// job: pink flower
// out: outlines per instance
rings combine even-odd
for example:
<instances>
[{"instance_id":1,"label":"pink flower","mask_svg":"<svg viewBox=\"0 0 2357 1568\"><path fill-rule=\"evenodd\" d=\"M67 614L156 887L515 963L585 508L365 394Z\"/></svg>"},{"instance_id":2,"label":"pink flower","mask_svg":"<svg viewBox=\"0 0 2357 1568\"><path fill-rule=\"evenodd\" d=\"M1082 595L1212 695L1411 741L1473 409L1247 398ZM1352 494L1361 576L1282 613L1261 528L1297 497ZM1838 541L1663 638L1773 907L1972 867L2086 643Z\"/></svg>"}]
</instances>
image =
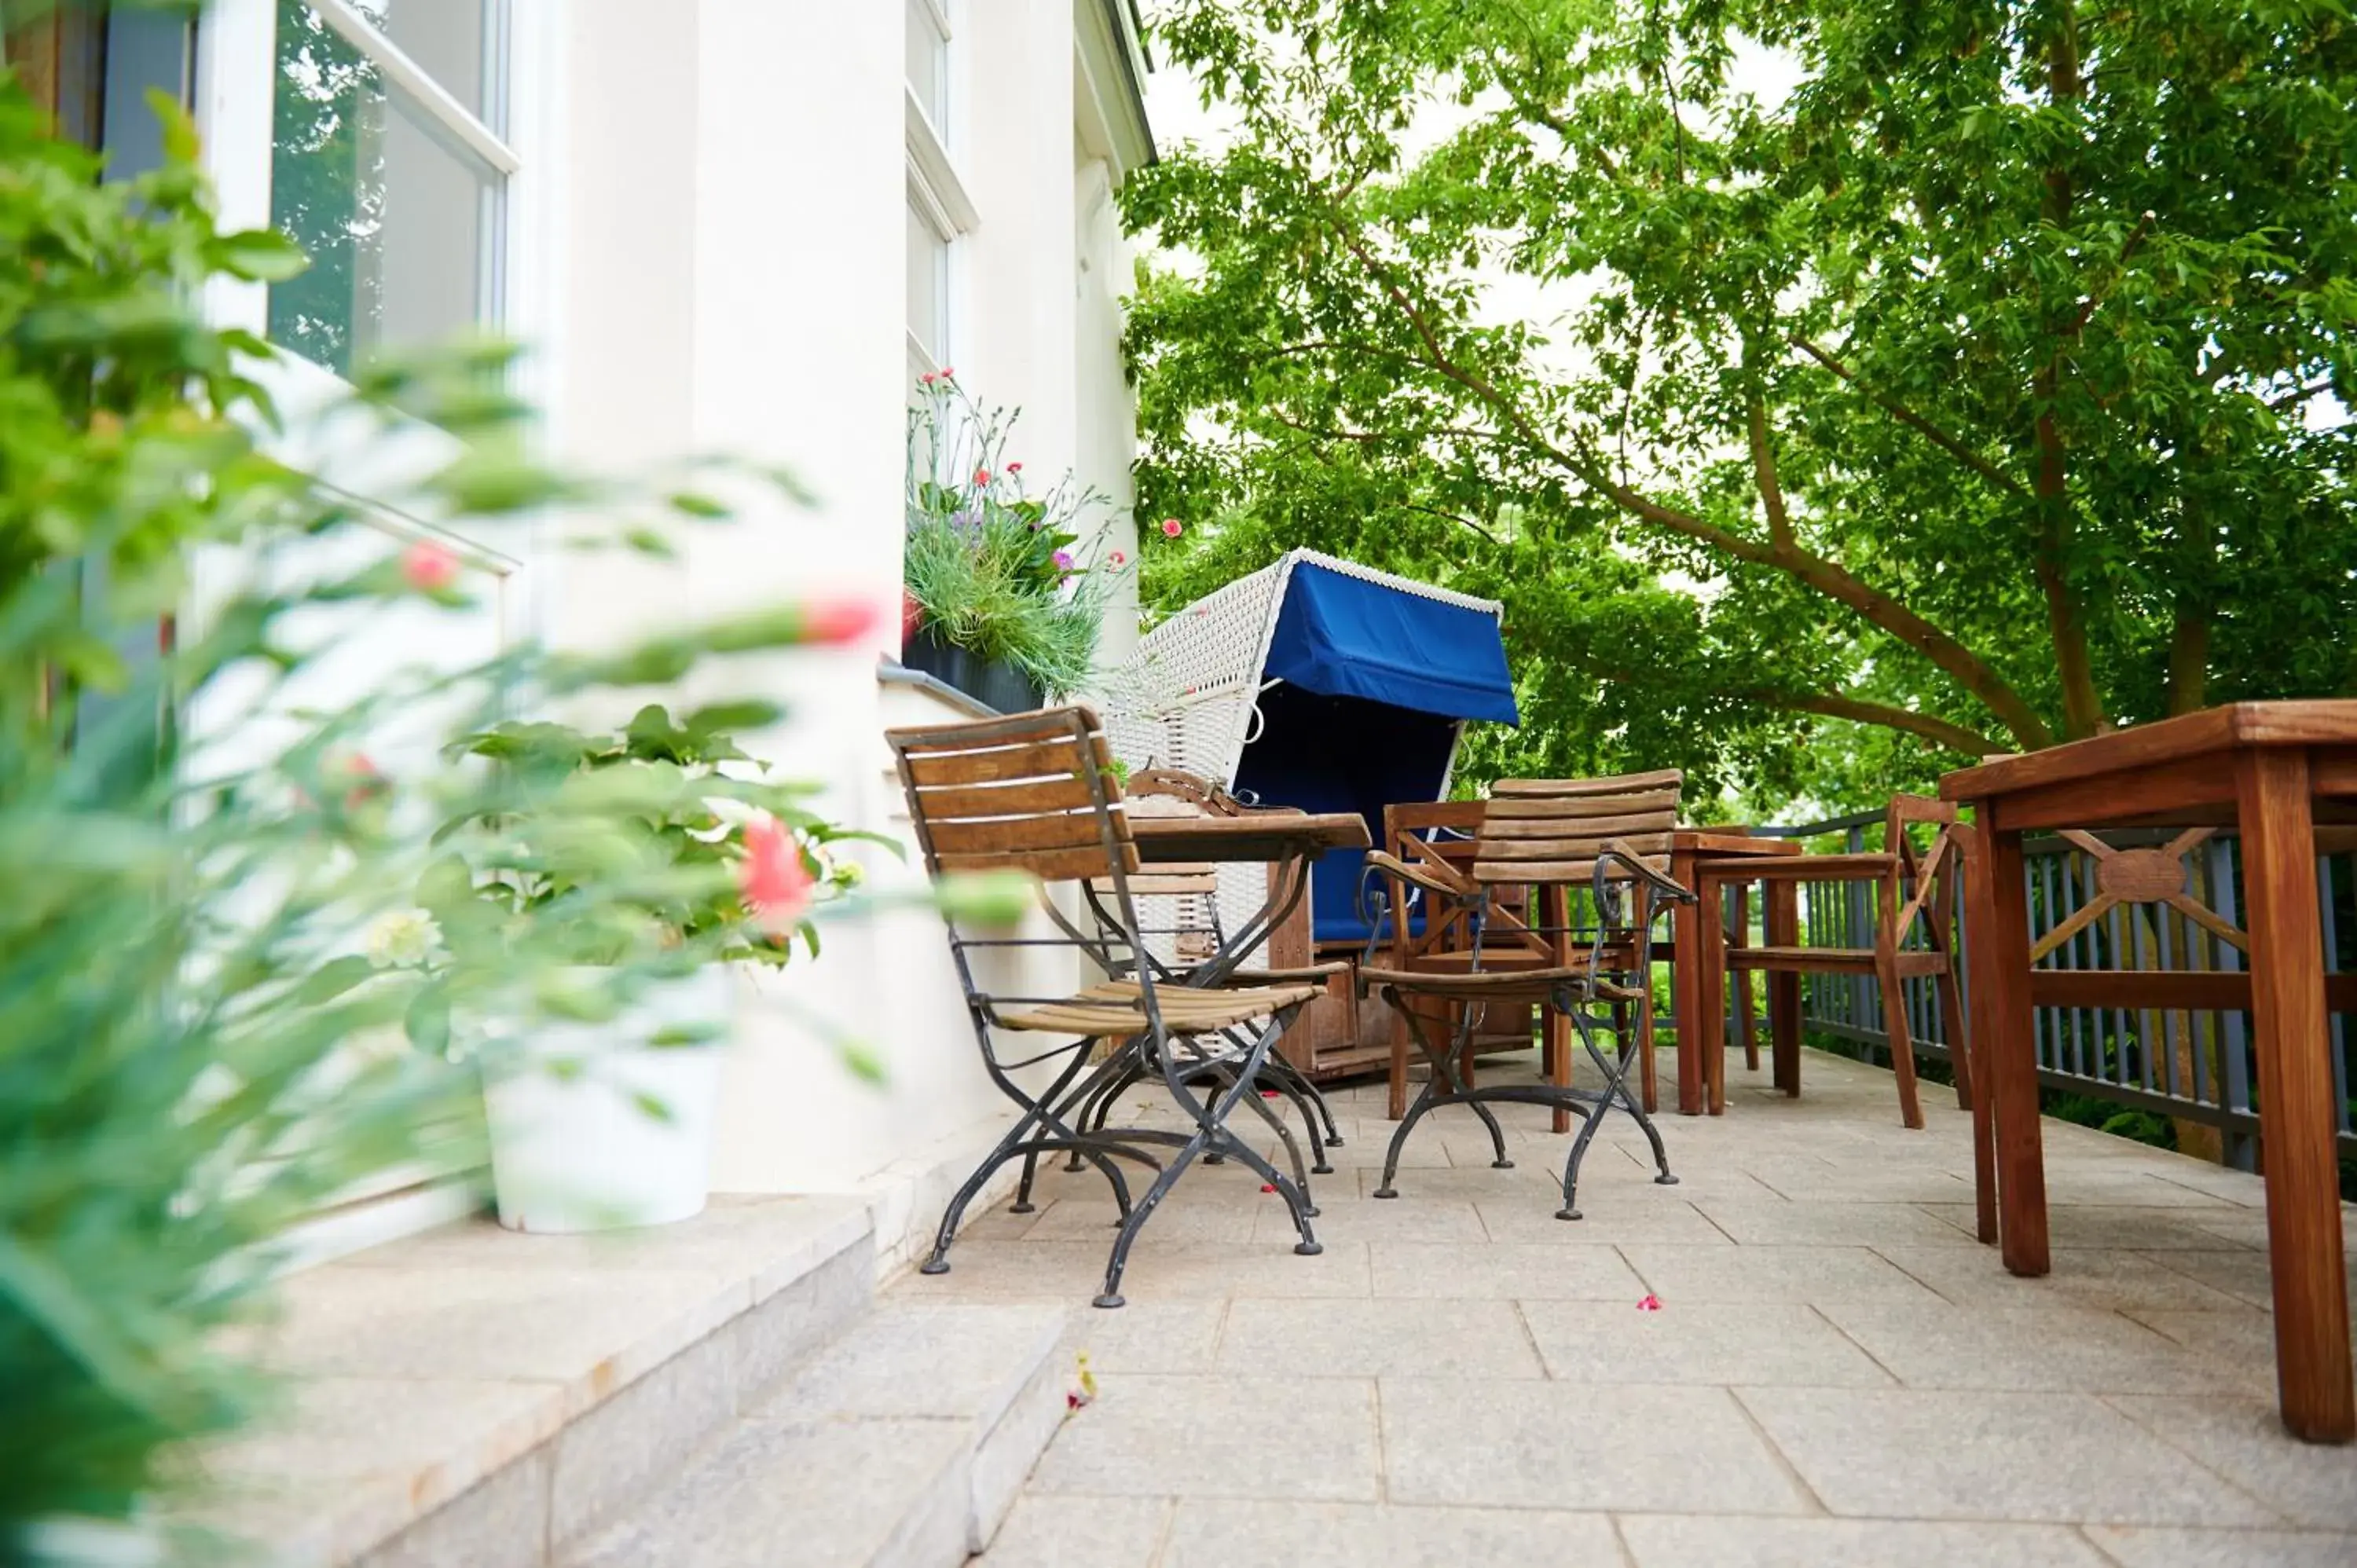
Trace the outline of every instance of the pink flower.
<instances>
[{"instance_id":1,"label":"pink flower","mask_svg":"<svg viewBox=\"0 0 2357 1568\"><path fill-rule=\"evenodd\" d=\"M803 641L839 646L856 641L867 635L878 617L876 606L866 599L848 598L812 601L802 607Z\"/></svg>"},{"instance_id":2,"label":"pink flower","mask_svg":"<svg viewBox=\"0 0 2357 1568\"><path fill-rule=\"evenodd\" d=\"M433 540L420 539L412 543L404 553L401 565L402 575L410 586L421 592L432 593L448 588L457 578L461 564L457 554L446 546Z\"/></svg>"},{"instance_id":3,"label":"pink flower","mask_svg":"<svg viewBox=\"0 0 2357 1568\"><path fill-rule=\"evenodd\" d=\"M1009 474L1017 474L1022 471L1023 464L1019 461L1014 461L1006 465L1006 472Z\"/></svg>"},{"instance_id":4,"label":"pink flower","mask_svg":"<svg viewBox=\"0 0 2357 1568\"><path fill-rule=\"evenodd\" d=\"M919 379L921 385L931 386L939 378L938 372L928 372L922 373Z\"/></svg>"},{"instance_id":5,"label":"pink flower","mask_svg":"<svg viewBox=\"0 0 2357 1568\"><path fill-rule=\"evenodd\" d=\"M388 793L391 786L366 754L354 753L340 764L340 771L352 781L344 797L344 810L353 811Z\"/></svg>"},{"instance_id":6,"label":"pink flower","mask_svg":"<svg viewBox=\"0 0 2357 1568\"><path fill-rule=\"evenodd\" d=\"M738 886L744 902L761 926L773 932L786 930L797 923L810 906L814 881L789 829L765 811L748 822L743 831L747 854L737 867Z\"/></svg>"},{"instance_id":7,"label":"pink flower","mask_svg":"<svg viewBox=\"0 0 2357 1568\"><path fill-rule=\"evenodd\" d=\"M1074 566L1074 559L1070 552L1065 550L1057 550L1052 556L1053 564L1059 568L1068 571Z\"/></svg>"},{"instance_id":8,"label":"pink flower","mask_svg":"<svg viewBox=\"0 0 2357 1568\"><path fill-rule=\"evenodd\" d=\"M1160 529L1166 538L1176 538L1181 535L1182 524L1175 518L1165 518L1161 522Z\"/></svg>"},{"instance_id":9,"label":"pink flower","mask_svg":"<svg viewBox=\"0 0 2357 1568\"><path fill-rule=\"evenodd\" d=\"M952 367L944 366L938 373L941 380L947 381L953 379L955 371Z\"/></svg>"},{"instance_id":10,"label":"pink flower","mask_svg":"<svg viewBox=\"0 0 2357 1568\"><path fill-rule=\"evenodd\" d=\"M1109 564L1116 569L1126 564L1126 557L1125 552L1115 551L1109 555Z\"/></svg>"},{"instance_id":11,"label":"pink flower","mask_svg":"<svg viewBox=\"0 0 2357 1568\"><path fill-rule=\"evenodd\" d=\"M977 467L974 476L974 482L977 487L985 486L990 482L990 471L985 467Z\"/></svg>"},{"instance_id":12,"label":"pink flower","mask_svg":"<svg viewBox=\"0 0 2357 1568\"><path fill-rule=\"evenodd\" d=\"M1662 1304L1656 1295L1649 1294L1641 1299L1637 1305L1638 1310L1645 1312L1655 1312L1662 1309Z\"/></svg>"}]
</instances>

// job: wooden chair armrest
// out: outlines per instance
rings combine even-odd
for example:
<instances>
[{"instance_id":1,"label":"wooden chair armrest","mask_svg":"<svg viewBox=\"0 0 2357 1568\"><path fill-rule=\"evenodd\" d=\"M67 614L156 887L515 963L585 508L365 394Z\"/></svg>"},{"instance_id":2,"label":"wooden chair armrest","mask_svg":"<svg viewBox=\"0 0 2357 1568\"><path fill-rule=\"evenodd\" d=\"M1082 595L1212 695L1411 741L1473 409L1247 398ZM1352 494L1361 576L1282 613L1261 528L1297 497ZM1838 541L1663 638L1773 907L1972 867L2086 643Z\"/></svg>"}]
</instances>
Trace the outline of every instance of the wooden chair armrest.
<instances>
[{"instance_id":1,"label":"wooden chair armrest","mask_svg":"<svg viewBox=\"0 0 2357 1568\"><path fill-rule=\"evenodd\" d=\"M1365 855L1363 863L1366 869L1396 875L1426 890L1448 897L1478 897L1479 890L1472 883L1455 880L1443 875L1443 868L1432 864L1413 865L1383 851L1374 849Z\"/></svg>"}]
</instances>

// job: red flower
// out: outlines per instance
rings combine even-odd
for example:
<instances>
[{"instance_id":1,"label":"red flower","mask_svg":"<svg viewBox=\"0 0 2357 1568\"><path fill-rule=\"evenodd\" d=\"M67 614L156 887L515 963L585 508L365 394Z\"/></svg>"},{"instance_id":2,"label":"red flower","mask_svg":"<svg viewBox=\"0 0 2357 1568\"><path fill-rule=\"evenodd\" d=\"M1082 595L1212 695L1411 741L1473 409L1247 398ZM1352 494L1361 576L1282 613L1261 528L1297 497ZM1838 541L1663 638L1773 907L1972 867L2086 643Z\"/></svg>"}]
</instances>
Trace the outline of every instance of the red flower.
<instances>
[{"instance_id":1,"label":"red flower","mask_svg":"<svg viewBox=\"0 0 2357 1568\"><path fill-rule=\"evenodd\" d=\"M938 373L941 380L947 381L953 379L955 373L952 367L944 366Z\"/></svg>"},{"instance_id":2,"label":"red flower","mask_svg":"<svg viewBox=\"0 0 2357 1568\"><path fill-rule=\"evenodd\" d=\"M929 386L934 383L939 378L939 373L930 371L922 374L919 378L920 384Z\"/></svg>"},{"instance_id":3,"label":"red flower","mask_svg":"<svg viewBox=\"0 0 2357 1568\"><path fill-rule=\"evenodd\" d=\"M1274 1194L1277 1190L1273 1184L1263 1184L1260 1190L1265 1194Z\"/></svg>"},{"instance_id":4,"label":"red flower","mask_svg":"<svg viewBox=\"0 0 2357 1568\"><path fill-rule=\"evenodd\" d=\"M1645 1312L1654 1312L1662 1309L1662 1304L1656 1295L1649 1294L1637 1303L1638 1310Z\"/></svg>"},{"instance_id":5,"label":"red flower","mask_svg":"<svg viewBox=\"0 0 2357 1568\"><path fill-rule=\"evenodd\" d=\"M746 905L763 927L775 932L791 929L809 908L814 881L790 831L774 818L763 812L748 822L743 830L747 853L737 870L739 891Z\"/></svg>"},{"instance_id":6,"label":"red flower","mask_svg":"<svg viewBox=\"0 0 2357 1568\"><path fill-rule=\"evenodd\" d=\"M1124 566L1126 563L1126 556L1123 552L1115 551L1109 555L1109 563L1113 567L1117 568Z\"/></svg>"},{"instance_id":7,"label":"red flower","mask_svg":"<svg viewBox=\"0 0 2357 1568\"><path fill-rule=\"evenodd\" d=\"M876 606L869 599L847 598L812 601L802 607L803 641L837 646L857 641L866 636L878 618Z\"/></svg>"},{"instance_id":8,"label":"red flower","mask_svg":"<svg viewBox=\"0 0 2357 1568\"><path fill-rule=\"evenodd\" d=\"M1006 472L1011 475L1020 473L1024 465L1018 460L1006 465Z\"/></svg>"},{"instance_id":9,"label":"red flower","mask_svg":"<svg viewBox=\"0 0 2357 1568\"><path fill-rule=\"evenodd\" d=\"M1168 538L1177 538L1182 533L1182 524L1175 518L1167 518L1162 521L1160 527L1162 533Z\"/></svg>"},{"instance_id":10,"label":"red flower","mask_svg":"<svg viewBox=\"0 0 2357 1568\"><path fill-rule=\"evenodd\" d=\"M974 483L978 487L986 486L990 480L990 471L985 467L977 467L974 476Z\"/></svg>"},{"instance_id":11,"label":"red flower","mask_svg":"<svg viewBox=\"0 0 2357 1568\"><path fill-rule=\"evenodd\" d=\"M420 539L412 543L404 553L401 565L402 575L410 586L421 592L436 592L448 588L457 578L461 564L457 554L445 545L430 539Z\"/></svg>"}]
</instances>

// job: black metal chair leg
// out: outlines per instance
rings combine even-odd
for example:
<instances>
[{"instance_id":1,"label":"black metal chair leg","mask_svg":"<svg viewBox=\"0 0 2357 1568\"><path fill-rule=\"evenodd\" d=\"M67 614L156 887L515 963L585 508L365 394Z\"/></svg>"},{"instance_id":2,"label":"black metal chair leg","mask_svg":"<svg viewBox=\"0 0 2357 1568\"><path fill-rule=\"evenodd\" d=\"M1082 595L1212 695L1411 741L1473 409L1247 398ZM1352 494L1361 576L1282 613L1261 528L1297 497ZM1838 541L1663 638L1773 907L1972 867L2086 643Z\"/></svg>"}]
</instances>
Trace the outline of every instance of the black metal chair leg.
<instances>
[{"instance_id":1,"label":"black metal chair leg","mask_svg":"<svg viewBox=\"0 0 2357 1568\"><path fill-rule=\"evenodd\" d=\"M1009 1207L1009 1212L1017 1215L1036 1212L1036 1206L1030 1201L1038 1167L1038 1154L1036 1150L1026 1154L1016 1197ZM1080 1152L1075 1149L1071 1168L1077 1170L1081 1158Z\"/></svg>"},{"instance_id":2,"label":"black metal chair leg","mask_svg":"<svg viewBox=\"0 0 2357 1568\"><path fill-rule=\"evenodd\" d=\"M1269 1076L1298 1101L1305 1100L1315 1108L1319 1123L1306 1123L1314 1135L1321 1122L1326 1147L1340 1147L1344 1144L1329 1102L1318 1087L1281 1054L1272 1051L1267 1063ZM1313 1166L1313 1173L1325 1174L1326 1166Z\"/></svg>"},{"instance_id":3,"label":"black metal chair leg","mask_svg":"<svg viewBox=\"0 0 2357 1568\"><path fill-rule=\"evenodd\" d=\"M1379 1199L1396 1198L1398 1195L1394 1185L1399 1162L1406 1139L1418 1121L1430 1112L1437 1101L1437 1093L1440 1080L1430 1078L1409 1108L1388 1144L1382 1180L1371 1196Z\"/></svg>"},{"instance_id":4,"label":"black metal chair leg","mask_svg":"<svg viewBox=\"0 0 2357 1568\"><path fill-rule=\"evenodd\" d=\"M1586 1027L1581 1028L1584 1045L1605 1074L1608 1083L1599 1114L1609 1110L1616 1101L1634 1119L1649 1142L1657 1169L1656 1185L1678 1185L1678 1178L1670 1172L1665 1144L1650 1115L1645 1112L1640 1100L1629 1090L1626 1076L1626 1055L1618 1069L1606 1062Z\"/></svg>"},{"instance_id":5,"label":"black metal chair leg","mask_svg":"<svg viewBox=\"0 0 2357 1568\"><path fill-rule=\"evenodd\" d=\"M1210 1133L1201 1129L1180 1148L1123 1222L1109 1256L1103 1288L1092 1304L1101 1309L1116 1309L1125 1305L1119 1289L1132 1244L1139 1231L1189 1163L1205 1149Z\"/></svg>"},{"instance_id":6,"label":"black metal chair leg","mask_svg":"<svg viewBox=\"0 0 2357 1568\"><path fill-rule=\"evenodd\" d=\"M1310 1187L1299 1144L1284 1120L1270 1109L1255 1090L1246 1092L1242 1101L1275 1132L1286 1152L1294 1175L1294 1180L1306 1195ZM1313 1206L1308 1211L1314 1216L1319 1211ZM1314 1143L1315 1132L1313 1127L1310 1133Z\"/></svg>"}]
</instances>

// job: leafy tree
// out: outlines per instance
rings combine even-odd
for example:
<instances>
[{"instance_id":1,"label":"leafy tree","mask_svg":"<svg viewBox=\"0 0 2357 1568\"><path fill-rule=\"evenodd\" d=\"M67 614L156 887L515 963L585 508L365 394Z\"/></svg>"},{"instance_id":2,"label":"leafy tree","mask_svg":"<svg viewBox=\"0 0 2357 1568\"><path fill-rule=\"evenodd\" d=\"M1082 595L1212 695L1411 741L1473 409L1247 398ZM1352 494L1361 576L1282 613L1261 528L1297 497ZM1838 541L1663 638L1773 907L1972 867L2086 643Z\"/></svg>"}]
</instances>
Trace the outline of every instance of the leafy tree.
<instances>
[{"instance_id":1,"label":"leafy tree","mask_svg":"<svg viewBox=\"0 0 2357 1568\"><path fill-rule=\"evenodd\" d=\"M1157 35L1238 129L1225 150L1181 149L1125 188L1125 216L1178 259L1144 278L1130 329L1142 393L1141 506L1216 521L1147 556L1147 596L1164 607L1299 543L1503 597L1527 731L1482 743L1492 768L1675 760L1706 775L1857 800L1986 750L2031 748L2225 699L2357 692L2357 530L2350 498L2357 209L2345 195L2357 146L2357 31L2330 0L1771 4L1760 0L1168 0ZM1781 70L1798 76L1781 95L1745 87Z\"/></svg>"}]
</instances>

